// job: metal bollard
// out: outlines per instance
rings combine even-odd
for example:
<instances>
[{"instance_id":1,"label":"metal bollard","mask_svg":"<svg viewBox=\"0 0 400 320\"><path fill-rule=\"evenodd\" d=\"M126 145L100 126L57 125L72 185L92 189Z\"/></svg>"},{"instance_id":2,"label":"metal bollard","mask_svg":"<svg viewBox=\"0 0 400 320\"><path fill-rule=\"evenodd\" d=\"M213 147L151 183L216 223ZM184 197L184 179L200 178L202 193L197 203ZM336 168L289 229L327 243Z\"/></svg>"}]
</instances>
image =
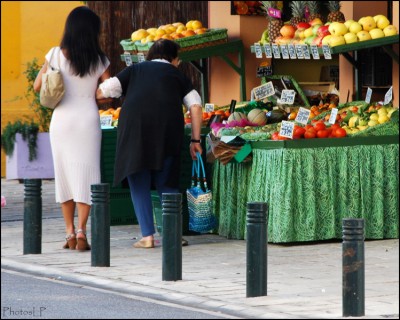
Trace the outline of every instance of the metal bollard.
<instances>
[{"instance_id":1,"label":"metal bollard","mask_svg":"<svg viewBox=\"0 0 400 320\"><path fill-rule=\"evenodd\" d=\"M343 286L342 290L343 316L365 316L365 272L364 249L364 219L342 219L343 233L342 259L343 265Z\"/></svg>"},{"instance_id":2,"label":"metal bollard","mask_svg":"<svg viewBox=\"0 0 400 320\"><path fill-rule=\"evenodd\" d=\"M41 193L42 179L24 179L24 212L23 235L23 254L41 254L42 226L42 202Z\"/></svg>"},{"instance_id":3,"label":"metal bollard","mask_svg":"<svg viewBox=\"0 0 400 320\"><path fill-rule=\"evenodd\" d=\"M266 202L253 202L251 203L247 203L247 226L246 237L247 239L246 244L247 248L246 279L246 297L254 297L267 295L267 217L267 213L268 207Z\"/></svg>"},{"instance_id":4,"label":"metal bollard","mask_svg":"<svg viewBox=\"0 0 400 320\"><path fill-rule=\"evenodd\" d=\"M109 194L110 188L109 183L91 184L92 199L91 216L91 231L92 235L91 258L91 266L98 267L110 267L110 217Z\"/></svg>"},{"instance_id":5,"label":"metal bollard","mask_svg":"<svg viewBox=\"0 0 400 320\"><path fill-rule=\"evenodd\" d=\"M171 281L182 280L182 193L164 193L162 196L162 208L163 212L162 235L162 281Z\"/></svg>"}]
</instances>

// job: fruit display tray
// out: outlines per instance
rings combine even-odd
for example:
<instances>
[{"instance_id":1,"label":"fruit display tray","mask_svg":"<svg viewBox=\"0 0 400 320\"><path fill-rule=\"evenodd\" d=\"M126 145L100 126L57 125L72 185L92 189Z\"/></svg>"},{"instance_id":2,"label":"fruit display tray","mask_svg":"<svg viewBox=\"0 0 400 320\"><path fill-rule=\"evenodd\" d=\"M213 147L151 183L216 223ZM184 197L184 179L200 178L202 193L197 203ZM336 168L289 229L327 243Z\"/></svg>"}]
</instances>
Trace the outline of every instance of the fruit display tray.
<instances>
[{"instance_id":1,"label":"fruit display tray","mask_svg":"<svg viewBox=\"0 0 400 320\"><path fill-rule=\"evenodd\" d=\"M210 29L203 34L196 35L188 37L173 40L180 44L182 52L183 51L200 48L217 44L227 42L228 38L227 33L227 29ZM133 42L129 39L125 39L120 42L121 46L123 47L124 51L128 51L132 53L143 52L147 52L153 44L155 42L150 42L143 44L139 41Z\"/></svg>"}]
</instances>

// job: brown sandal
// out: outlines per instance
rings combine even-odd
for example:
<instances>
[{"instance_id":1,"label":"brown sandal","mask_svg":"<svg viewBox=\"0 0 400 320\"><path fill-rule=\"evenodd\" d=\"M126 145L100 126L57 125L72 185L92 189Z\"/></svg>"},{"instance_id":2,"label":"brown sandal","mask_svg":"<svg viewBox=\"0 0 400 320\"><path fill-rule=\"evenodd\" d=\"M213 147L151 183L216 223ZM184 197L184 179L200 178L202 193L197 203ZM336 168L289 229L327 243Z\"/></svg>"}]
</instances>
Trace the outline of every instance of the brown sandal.
<instances>
[{"instance_id":1,"label":"brown sandal","mask_svg":"<svg viewBox=\"0 0 400 320\"><path fill-rule=\"evenodd\" d=\"M64 249L68 249L75 250L77 245L77 243L76 234L74 233L67 235L65 239L66 239L66 243L63 246Z\"/></svg>"},{"instance_id":2,"label":"brown sandal","mask_svg":"<svg viewBox=\"0 0 400 320\"><path fill-rule=\"evenodd\" d=\"M84 251L89 250L91 249L90 244L89 246L87 239L86 234L82 229L78 229L76 233L77 235L80 233L84 235L84 237L77 237L76 249L80 251Z\"/></svg>"}]
</instances>

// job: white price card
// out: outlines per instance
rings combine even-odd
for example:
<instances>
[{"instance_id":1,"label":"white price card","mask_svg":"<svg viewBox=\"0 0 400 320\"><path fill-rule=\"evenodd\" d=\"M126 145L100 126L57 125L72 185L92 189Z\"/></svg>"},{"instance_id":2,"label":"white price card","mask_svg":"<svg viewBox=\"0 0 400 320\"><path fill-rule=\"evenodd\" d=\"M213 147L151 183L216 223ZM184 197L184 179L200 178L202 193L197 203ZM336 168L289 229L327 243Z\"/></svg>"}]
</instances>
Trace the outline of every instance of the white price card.
<instances>
[{"instance_id":1,"label":"white price card","mask_svg":"<svg viewBox=\"0 0 400 320\"><path fill-rule=\"evenodd\" d=\"M282 54L282 58L285 59L289 59L289 54L287 45L280 45L281 52Z\"/></svg>"},{"instance_id":2,"label":"white price card","mask_svg":"<svg viewBox=\"0 0 400 320\"><path fill-rule=\"evenodd\" d=\"M385 95L384 101L384 105L388 105L392 100L393 99L392 97L392 93L393 89L391 86L390 88Z\"/></svg>"},{"instance_id":3,"label":"white price card","mask_svg":"<svg viewBox=\"0 0 400 320\"><path fill-rule=\"evenodd\" d=\"M311 112L310 109L305 109L307 108L300 107L296 117L295 120L297 122L306 125L307 123Z\"/></svg>"},{"instance_id":4,"label":"white price card","mask_svg":"<svg viewBox=\"0 0 400 320\"><path fill-rule=\"evenodd\" d=\"M266 44L264 44L264 49L266 57L267 58L271 58L273 57L271 45L268 43Z\"/></svg>"},{"instance_id":5,"label":"white price card","mask_svg":"<svg viewBox=\"0 0 400 320\"><path fill-rule=\"evenodd\" d=\"M279 59L280 57L280 50L278 45L276 44L272 44L272 49L274 58L275 58Z\"/></svg>"},{"instance_id":6,"label":"white price card","mask_svg":"<svg viewBox=\"0 0 400 320\"><path fill-rule=\"evenodd\" d=\"M310 45L311 52L313 57L313 59L320 59L320 58L317 45L313 44L315 45Z\"/></svg>"},{"instance_id":7,"label":"white price card","mask_svg":"<svg viewBox=\"0 0 400 320\"><path fill-rule=\"evenodd\" d=\"M368 104L370 103L372 95L372 89L368 87L366 94L365 102Z\"/></svg>"},{"instance_id":8,"label":"white price card","mask_svg":"<svg viewBox=\"0 0 400 320\"><path fill-rule=\"evenodd\" d=\"M254 46L256 58L262 58L262 52L261 45L258 43L254 43Z\"/></svg>"},{"instance_id":9,"label":"white price card","mask_svg":"<svg viewBox=\"0 0 400 320\"><path fill-rule=\"evenodd\" d=\"M138 60L139 64L140 63L145 61L145 58L143 53L139 53L137 54Z\"/></svg>"},{"instance_id":10,"label":"white price card","mask_svg":"<svg viewBox=\"0 0 400 320\"><path fill-rule=\"evenodd\" d=\"M281 97L280 99L282 104L290 104L290 105L294 103L295 96L296 92L294 90L290 90L284 89L282 91Z\"/></svg>"},{"instance_id":11,"label":"white price card","mask_svg":"<svg viewBox=\"0 0 400 320\"><path fill-rule=\"evenodd\" d=\"M132 59L130 54L128 53L126 54L124 54L124 59L127 67L128 66L132 65Z\"/></svg>"},{"instance_id":12,"label":"white price card","mask_svg":"<svg viewBox=\"0 0 400 320\"><path fill-rule=\"evenodd\" d=\"M215 105L210 103L206 103L205 106L205 112L212 112L214 111L214 107Z\"/></svg>"},{"instance_id":13,"label":"white price card","mask_svg":"<svg viewBox=\"0 0 400 320\"><path fill-rule=\"evenodd\" d=\"M272 81L269 82L263 85L256 87L252 90L254 93L255 99L260 100L273 95L275 94L275 90Z\"/></svg>"},{"instance_id":14,"label":"white price card","mask_svg":"<svg viewBox=\"0 0 400 320\"><path fill-rule=\"evenodd\" d=\"M302 45L303 54L305 59L309 59L311 58L310 53L309 46L304 44L305 45Z\"/></svg>"},{"instance_id":15,"label":"white price card","mask_svg":"<svg viewBox=\"0 0 400 320\"><path fill-rule=\"evenodd\" d=\"M303 59L304 57L302 47L302 45L295 45L297 57L299 59Z\"/></svg>"},{"instance_id":16,"label":"white price card","mask_svg":"<svg viewBox=\"0 0 400 320\"><path fill-rule=\"evenodd\" d=\"M100 116L100 123L102 128L107 127L111 127L112 121L113 116L111 115L106 115L104 116Z\"/></svg>"},{"instance_id":17,"label":"white price card","mask_svg":"<svg viewBox=\"0 0 400 320\"><path fill-rule=\"evenodd\" d=\"M296 53L295 46L292 44L288 44L288 49L290 57L290 59L295 59L297 58Z\"/></svg>"},{"instance_id":18,"label":"white price card","mask_svg":"<svg viewBox=\"0 0 400 320\"><path fill-rule=\"evenodd\" d=\"M331 114L328 122L331 124L334 124L336 122L336 118L338 113L338 109L336 108L332 108L331 110Z\"/></svg>"},{"instance_id":19,"label":"white price card","mask_svg":"<svg viewBox=\"0 0 400 320\"><path fill-rule=\"evenodd\" d=\"M293 135L294 127L295 123L290 121L286 121L284 119L281 123L281 127L279 135L285 137L292 139Z\"/></svg>"},{"instance_id":20,"label":"white price card","mask_svg":"<svg viewBox=\"0 0 400 320\"><path fill-rule=\"evenodd\" d=\"M332 59L331 51L329 45L322 45L322 49L323 53L325 59Z\"/></svg>"}]
</instances>

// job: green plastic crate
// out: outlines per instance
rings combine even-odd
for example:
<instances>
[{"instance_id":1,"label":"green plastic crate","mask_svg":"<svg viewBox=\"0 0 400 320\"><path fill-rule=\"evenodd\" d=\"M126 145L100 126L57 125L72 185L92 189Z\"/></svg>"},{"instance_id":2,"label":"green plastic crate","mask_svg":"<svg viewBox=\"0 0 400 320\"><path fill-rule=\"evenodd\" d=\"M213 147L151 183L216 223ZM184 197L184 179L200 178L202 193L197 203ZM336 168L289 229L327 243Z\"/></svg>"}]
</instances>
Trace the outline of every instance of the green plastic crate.
<instances>
[{"instance_id":1,"label":"green plastic crate","mask_svg":"<svg viewBox=\"0 0 400 320\"><path fill-rule=\"evenodd\" d=\"M110 225L133 225L138 223L136 217L129 189L122 189L112 188L110 192Z\"/></svg>"}]
</instances>

